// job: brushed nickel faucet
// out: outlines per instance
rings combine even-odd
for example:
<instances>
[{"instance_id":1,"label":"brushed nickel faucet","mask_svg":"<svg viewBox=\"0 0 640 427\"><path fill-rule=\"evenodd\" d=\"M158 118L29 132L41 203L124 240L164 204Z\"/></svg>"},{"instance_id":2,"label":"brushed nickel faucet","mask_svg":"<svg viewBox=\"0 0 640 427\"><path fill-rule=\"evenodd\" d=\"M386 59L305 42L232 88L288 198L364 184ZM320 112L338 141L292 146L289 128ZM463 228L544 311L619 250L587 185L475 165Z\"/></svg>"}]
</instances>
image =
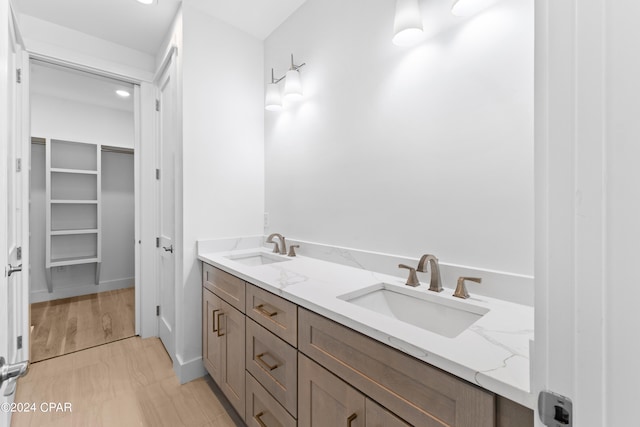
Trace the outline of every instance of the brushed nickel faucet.
<instances>
[{"instance_id":1,"label":"brushed nickel faucet","mask_svg":"<svg viewBox=\"0 0 640 427\"><path fill-rule=\"evenodd\" d=\"M282 255L286 255L287 254L287 250L286 246L285 237L278 233L273 233L267 237L266 243L272 243L274 244L273 253L278 253ZM278 244L278 243L273 241L273 237L276 237L280 240L281 244L281 248Z\"/></svg>"},{"instance_id":2,"label":"brushed nickel faucet","mask_svg":"<svg viewBox=\"0 0 640 427\"><path fill-rule=\"evenodd\" d=\"M418 266L416 270L420 272L427 272L427 262L429 263L429 267L431 272L430 284L429 285L429 290L435 292L442 292L443 290L439 267L438 260L434 255L426 254L421 257Z\"/></svg>"},{"instance_id":3,"label":"brushed nickel faucet","mask_svg":"<svg viewBox=\"0 0 640 427\"><path fill-rule=\"evenodd\" d=\"M457 281L457 286L453 296L459 298L466 299L470 297L470 296L466 288L465 281L472 281L477 283L481 283L482 279L481 278L467 277L459 277Z\"/></svg>"},{"instance_id":4,"label":"brushed nickel faucet","mask_svg":"<svg viewBox=\"0 0 640 427\"><path fill-rule=\"evenodd\" d=\"M404 264L399 264L398 267L401 268L408 269L409 271L409 275L406 284L408 286L416 287L420 285L420 283L417 276L416 271L414 268Z\"/></svg>"}]
</instances>

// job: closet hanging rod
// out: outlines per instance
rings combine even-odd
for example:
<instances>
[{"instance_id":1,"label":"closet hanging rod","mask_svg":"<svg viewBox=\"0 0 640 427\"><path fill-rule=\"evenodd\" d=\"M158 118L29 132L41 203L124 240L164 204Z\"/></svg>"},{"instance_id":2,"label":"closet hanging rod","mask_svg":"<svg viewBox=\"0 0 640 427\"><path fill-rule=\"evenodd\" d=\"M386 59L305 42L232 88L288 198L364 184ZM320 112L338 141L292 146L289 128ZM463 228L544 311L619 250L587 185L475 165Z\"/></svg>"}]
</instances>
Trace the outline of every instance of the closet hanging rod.
<instances>
[{"instance_id":1,"label":"closet hanging rod","mask_svg":"<svg viewBox=\"0 0 640 427\"><path fill-rule=\"evenodd\" d=\"M103 145L101 147L102 152L107 152L125 154L134 154L134 149L130 148L120 147L109 146Z\"/></svg>"}]
</instances>

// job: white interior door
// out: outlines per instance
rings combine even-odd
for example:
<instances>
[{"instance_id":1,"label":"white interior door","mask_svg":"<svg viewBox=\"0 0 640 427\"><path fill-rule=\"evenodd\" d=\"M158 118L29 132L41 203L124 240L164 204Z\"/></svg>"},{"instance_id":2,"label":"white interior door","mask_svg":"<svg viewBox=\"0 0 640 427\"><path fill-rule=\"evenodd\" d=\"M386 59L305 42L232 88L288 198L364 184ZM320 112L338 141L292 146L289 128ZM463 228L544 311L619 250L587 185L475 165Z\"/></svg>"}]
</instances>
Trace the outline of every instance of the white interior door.
<instances>
[{"instance_id":1,"label":"white interior door","mask_svg":"<svg viewBox=\"0 0 640 427\"><path fill-rule=\"evenodd\" d=\"M0 12L0 60L2 67L0 74L0 160L0 231L0 262L2 262L0 285L0 355L6 364L13 365L24 359L28 359L28 314L28 204L29 172L25 166L29 164L29 155L26 150L25 135L23 130L28 128L28 115L23 112L28 110L28 89L23 88L28 80L28 65L24 68L25 59L8 5L2 1ZM11 402L13 398L14 383L5 380L0 391L1 403ZM9 414L0 410L0 425L9 422Z\"/></svg>"},{"instance_id":2,"label":"white interior door","mask_svg":"<svg viewBox=\"0 0 640 427\"><path fill-rule=\"evenodd\" d=\"M175 211L176 207L175 198L176 194L175 181L176 160L177 120L175 112L176 97L177 93L175 59L172 57L159 82L159 174L159 243L158 248L159 264L159 304L158 327L159 335L167 351L175 362L175 282L176 265L175 246Z\"/></svg>"}]
</instances>

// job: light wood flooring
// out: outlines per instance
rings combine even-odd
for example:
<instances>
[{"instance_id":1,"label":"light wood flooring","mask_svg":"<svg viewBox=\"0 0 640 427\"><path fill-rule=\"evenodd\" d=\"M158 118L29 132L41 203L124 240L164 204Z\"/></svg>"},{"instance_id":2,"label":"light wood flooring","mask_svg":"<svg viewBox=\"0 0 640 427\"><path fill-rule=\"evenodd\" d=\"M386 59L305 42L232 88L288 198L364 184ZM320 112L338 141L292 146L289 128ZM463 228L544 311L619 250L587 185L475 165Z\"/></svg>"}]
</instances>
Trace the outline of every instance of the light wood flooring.
<instances>
[{"instance_id":1,"label":"light wood flooring","mask_svg":"<svg viewBox=\"0 0 640 427\"><path fill-rule=\"evenodd\" d=\"M172 362L158 338L143 339L134 337L32 364L27 376L19 380L15 402L35 402L38 409L42 402L71 403L71 412L46 413L39 410L33 413L15 413L12 419L12 427L31 426L97 426L120 426L219 427L236 427L244 424L229 408L227 400L217 397L221 394L208 375L181 386L172 369Z\"/></svg>"},{"instance_id":2,"label":"light wood flooring","mask_svg":"<svg viewBox=\"0 0 640 427\"><path fill-rule=\"evenodd\" d=\"M135 335L134 288L127 288L82 296L31 304L31 360L35 362L110 342Z\"/></svg>"}]
</instances>

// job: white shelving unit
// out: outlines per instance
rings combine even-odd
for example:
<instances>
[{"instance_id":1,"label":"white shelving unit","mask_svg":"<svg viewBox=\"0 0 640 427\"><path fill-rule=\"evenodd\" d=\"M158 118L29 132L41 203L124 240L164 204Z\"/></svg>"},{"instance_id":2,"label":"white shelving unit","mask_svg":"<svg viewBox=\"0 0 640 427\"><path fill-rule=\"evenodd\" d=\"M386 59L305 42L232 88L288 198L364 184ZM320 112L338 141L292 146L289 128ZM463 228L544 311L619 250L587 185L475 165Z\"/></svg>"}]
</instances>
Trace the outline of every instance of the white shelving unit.
<instances>
[{"instance_id":1,"label":"white shelving unit","mask_svg":"<svg viewBox=\"0 0 640 427\"><path fill-rule=\"evenodd\" d=\"M52 268L92 263L96 263L96 285L99 285L101 257L101 146L98 144L51 139L46 141L46 267L48 292L53 292Z\"/></svg>"}]
</instances>

